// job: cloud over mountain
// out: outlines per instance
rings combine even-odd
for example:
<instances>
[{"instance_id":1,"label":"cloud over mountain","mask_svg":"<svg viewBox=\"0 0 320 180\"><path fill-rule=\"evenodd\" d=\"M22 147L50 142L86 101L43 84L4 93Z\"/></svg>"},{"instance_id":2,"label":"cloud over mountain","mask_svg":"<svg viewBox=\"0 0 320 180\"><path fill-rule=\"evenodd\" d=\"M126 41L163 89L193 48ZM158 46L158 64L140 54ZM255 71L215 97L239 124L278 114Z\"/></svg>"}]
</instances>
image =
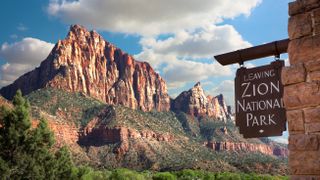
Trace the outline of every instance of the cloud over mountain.
<instances>
[{"instance_id":1,"label":"cloud over mountain","mask_svg":"<svg viewBox=\"0 0 320 180\"><path fill-rule=\"evenodd\" d=\"M114 32L128 34L138 34L141 38L140 43L144 50L135 56L137 59L150 62L163 77L168 81L169 87L181 87L189 82L199 81L218 76L228 76L232 74L230 67L223 67L218 64L211 61L213 55L245 47L252 45L243 38L232 25L216 25L226 19L234 18L241 15L249 16L253 8L260 4L262 0L244 0L240 1L224 0L204 0L200 2L191 0L165 0L159 1L137 0L80 0L76 1L72 0L51 0L46 8L49 15L57 18L68 24L81 24L87 27L104 31ZM34 38L25 38L21 41L12 44L4 43L1 48L0 55L7 63L1 67L1 85L7 84L20 75L32 69L40 63L49 53L54 45ZM206 62L200 61L206 58Z\"/></svg>"},{"instance_id":2,"label":"cloud over mountain","mask_svg":"<svg viewBox=\"0 0 320 180\"><path fill-rule=\"evenodd\" d=\"M249 15L252 9L258 5L262 0L243 0L239 1L229 0L202 0L201 2L193 0L163 0L159 1L141 0L80 0L76 1L64 0L51 0L47 8L48 13L51 15L59 18L66 23L79 23L88 27L93 27L102 30L132 34L147 35L155 35L169 33L175 33L181 30L193 30L214 23L220 22L225 18L233 18L242 15Z\"/></svg>"},{"instance_id":3,"label":"cloud over mountain","mask_svg":"<svg viewBox=\"0 0 320 180\"><path fill-rule=\"evenodd\" d=\"M143 51L137 55L136 54L137 59L148 61L157 69L163 73L163 77L169 82L169 87L175 88L183 85L188 82L195 82L205 80L209 78L221 76L228 76L232 74L231 67L227 66L220 66L217 62L213 62L213 55L238 49L251 46L251 44L243 39L239 33L231 25L225 25L219 26L211 25L194 32L189 32L183 31L165 39L161 39L153 37L142 38L140 42L143 47ZM209 59L205 62L201 61L201 59ZM170 86L171 84L175 86Z\"/></svg>"},{"instance_id":4,"label":"cloud over mountain","mask_svg":"<svg viewBox=\"0 0 320 180\"><path fill-rule=\"evenodd\" d=\"M0 51L0 57L6 61L6 64L2 65L0 71L0 87L4 86L9 84L23 74L31 70L40 64L40 62L46 58L50 52L54 45L50 43L34 38L28 37L16 42L11 44L7 43L2 43Z\"/></svg>"}]
</instances>

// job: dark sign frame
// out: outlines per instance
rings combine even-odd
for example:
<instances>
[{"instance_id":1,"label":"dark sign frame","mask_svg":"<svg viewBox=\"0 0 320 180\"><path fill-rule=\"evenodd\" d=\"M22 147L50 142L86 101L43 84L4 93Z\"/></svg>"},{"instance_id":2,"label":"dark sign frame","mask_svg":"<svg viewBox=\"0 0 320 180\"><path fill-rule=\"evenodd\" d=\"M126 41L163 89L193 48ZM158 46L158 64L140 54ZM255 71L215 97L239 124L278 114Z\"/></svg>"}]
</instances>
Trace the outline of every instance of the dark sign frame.
<instances>
[{"instance_id":1,"label":"dark sign frame","mask_svg":"<svg viewBox=\"0 0 320 180\"><path fill-rule=\"evenodd\" d=\"M283 86L281 82L281 70L284 65L284 61L277 60L268 65L247 69L249 68L242 67L237 70L235 81L235 108L236 124L239 128L240 133L246 138L277 136L281 136L282 132L286 130L286 112L283 103Z\"/></svg>"}]
</instances>

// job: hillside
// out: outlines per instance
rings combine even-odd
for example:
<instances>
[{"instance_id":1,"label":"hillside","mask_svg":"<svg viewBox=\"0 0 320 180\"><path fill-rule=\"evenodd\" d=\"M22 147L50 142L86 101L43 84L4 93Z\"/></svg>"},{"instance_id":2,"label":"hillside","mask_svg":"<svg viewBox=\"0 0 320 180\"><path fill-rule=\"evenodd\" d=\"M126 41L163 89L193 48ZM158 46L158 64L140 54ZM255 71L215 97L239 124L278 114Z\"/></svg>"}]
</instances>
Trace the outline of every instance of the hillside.
<instances>
[{"instance_id":1,"label":"hillside","mask_svg":"<svg viewBox=\"0 0 320 180\"><path fill-rule=\"evenodd\" d=\"M258 139L246 140L239 134L232 123L225 123L221 121L215 121L209 118L198 119L182 112L159 112L155 111L147 112L136 110L121 106L108 105L86 96L80 93L72 93L50 88L35 91L27 96L31 103L34 116L43 116L64 126L56 127L55 134L59 134L58 144L66 143L73 147L75 161L81 164L87 162L96 167L105 167L109 168L124 167L140 170L146 169L157 170L176 170L188 168L198 169L199 168L214 171L252 171L284 174L287 170L283 160L273 155L273 151L274 147L267 145ZM226 146L223 148L218 149L210 147L210 142L229 143L230 147ZM211 122L210 126L203 122Z\"/></svg>"}]
</instances>

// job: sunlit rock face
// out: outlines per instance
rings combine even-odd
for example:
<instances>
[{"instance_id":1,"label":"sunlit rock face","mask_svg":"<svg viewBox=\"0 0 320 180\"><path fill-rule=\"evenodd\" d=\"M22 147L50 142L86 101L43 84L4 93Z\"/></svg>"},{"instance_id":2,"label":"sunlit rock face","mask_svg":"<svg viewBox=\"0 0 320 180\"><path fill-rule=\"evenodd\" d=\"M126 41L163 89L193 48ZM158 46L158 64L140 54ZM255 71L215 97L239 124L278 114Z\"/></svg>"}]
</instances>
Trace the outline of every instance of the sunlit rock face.
<instances>
[{"instance_id":1,"label":"sunlit rock face","mask_svg":"<svg viewBox=\"0 0 320 180\"><path fill-rule=\"evenodd\" d=\"M233 151L238 152L242 151L251 152L259 152L263 154L272 155L280 157L287 157L288 155L288 149L284 147L274 146L275 145L258 144L254 144L242 142L205 142L204 145L213 150L218 151Z\"/></svg>"},{"instance_id":2,"label":"sunlit rock face","mask_svg":"<svg viewBox=\"0 0 320 180\"><path fill-rule=\"evenodd\" d=\"M202 88L200 82L199 82L194 85L194 87L187 91L182 92L181 94L177 96L177 97L172 104L172 109L178 111L182 111L195 117L206 116L212 117L218 120L226 121L226 120L231 118L232 114L231 113L231 109L226 104L224 98L222 94L219 95L214 97L210 96L206 96L203 89Z\"/></svg>"},{"instance_id":3,"label":"sunlit rock face","mask_svg":"<svg viewBox=\"0 0 320 180\"><path fill-rule=\"evenodd\" d=\"M12 84L1 89L0 93L8 99L12 99L17 89L21 89L24 95L41 88L46 87L52 87L61 89L72 92L80 92L110 104L121 105L135 109L140 109L144 111L149 111L154 109L158 111L168 111L170 108L170 102L165 81L152 68L148 63L135 61L133 57L129 55L105 40L96 31L88 31L80 25L72 25L65 40L59 40L47 58L42 62L40 66L32 71L25 74L19 78Z\"/></svg>"}]
</instances>

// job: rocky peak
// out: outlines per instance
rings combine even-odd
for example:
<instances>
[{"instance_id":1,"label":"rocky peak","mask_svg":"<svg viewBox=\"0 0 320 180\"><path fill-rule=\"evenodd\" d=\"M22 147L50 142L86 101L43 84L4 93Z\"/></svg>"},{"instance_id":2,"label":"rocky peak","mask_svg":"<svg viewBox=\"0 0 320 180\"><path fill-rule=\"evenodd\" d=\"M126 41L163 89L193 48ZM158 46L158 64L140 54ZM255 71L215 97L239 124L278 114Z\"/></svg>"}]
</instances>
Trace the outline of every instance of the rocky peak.
<instances>
[{"instance_id":1,"label":"rocky peak","mask_svg":"<svg viewBox=\"0 0 320 180\"><path fill-rule=\"evenodd\" d=\"M214 98L218 100L217 104L219 104L219 108L216 108L216 114L219 114L215 117L217 118L224 119L230 119L231 117L231 112L228 112L232 110L230 109L228 111L228 107L225 101L224 96L221 94L218 95ZM230 108L231 108L231 106L229 107Z\"/></svg>"},{"instance_id":2,"label":"rocky peak","mask_svg":"<svg viewBox=\"0 0 320 180\"><path fill-rule=\"evenodd\" d=\"M202 88L200 84L200 82L197 82L190 90L182 92L179 96L178 95L174 101L173 106L174 111L175 110L179 110L187 113L193 116L201 116L206 114L206 109L207 99Z\"/></svg>"},{"instance_id":3,"label":"rocky peak","mask_svg":"<svg viewBox=\"0 0 320 180\"><path fill-rule=\"evenodd\" d=\"M77 25L71 25L67 36L67 39L72 39L84 37L88 35L89 33L89 31L83 27L79 25L75 24Z\"/></svg>"},{"instance_id":4,"label":"rocky peak","mask_svg":"<svg viewBox=\"0 0 320 180\"><path fill-rule=\"evenodd\" d=\"M220 105L224 107L223 108L226 110L227 113L227 107L223 94L220 94L215 97L218 99Z\"/></svg>"},{"instance_id":5,"label":"rocky peak","mask_svg":"<svg viewBox=\"0 0 320 180\"><path fill-rule=\"evenodd\" d=\"M226 105L224 98L222 94L219 95L214 97L210 96L206 96L202 87L201 86L200 82L197 82L190 90L182 92L174 101L173 104L173 109L185 112L193 116L200 117L198 116L203 116L205 115L217 119L225 121L231 117L231 113L229 113L228 108Z\"/></svg>"},{"instance_id":6,"label":"rocky peak","mask_svg":"<svg viewBox=\"0 0 320 180\"><path fill-rule=\"evenodd\" d=\"M110 104L121 105L135 109L140 109L144 111L149 111L153 109L160 111L167 111L170 107L170 102L165 81L156 73L148 63L136 61L133 57L129 55L105 40L96 31L89 31L79 25L72 25L66 39L59 40L47 58L41 64L39 68L25 74L19 78L12 84L1 89L0 93L8 99L12 98L17 89L21 89L24 95L41 88L46 87L50 87L62 89L71 92L80 92Z\"/></svg>"},{"instance_id":7,"label":"rocky peak","mask_svg":"<svg viewBox=\"0 0 320 180\"><path fill-rule=\"evenodd\" d=\"M194 85L194 87L198 87L202 89L201 84L202 83L198 82Z\"/></svg>"}]
</instances>

